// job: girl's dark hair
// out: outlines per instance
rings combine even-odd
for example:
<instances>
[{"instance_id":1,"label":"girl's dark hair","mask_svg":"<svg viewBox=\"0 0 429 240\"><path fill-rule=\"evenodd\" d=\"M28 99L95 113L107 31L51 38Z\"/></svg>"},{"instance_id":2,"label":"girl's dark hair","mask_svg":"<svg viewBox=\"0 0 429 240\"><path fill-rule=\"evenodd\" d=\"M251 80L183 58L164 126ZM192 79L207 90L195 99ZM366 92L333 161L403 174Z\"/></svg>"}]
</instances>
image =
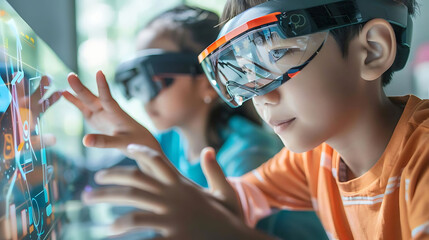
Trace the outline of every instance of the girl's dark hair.
<instances>
[{"instance_id":1,"label":"girl's dark hair","mask_svg":"<svg viewBox=\"0 0 429 240\"><path fill-rule=\"evenodd\" d=\"M192 7L185 5L180 5L157 16L149 22L146 28L150 28L154 27L163 36L177 40L178 46L181 52L188 52L196 54L200 54L205 48L215 41L219 33L219 29L217 26L219 23L219 17L213 12L196 7ZM219 98L212 103L212 107L209 113L205 134L208 145L213 147L217 152L223 144L225 140L220 133L229 129L228 123L230 118L234 116L241 116L262 127L262 123L253 106L250 102L246 103L241 107L237 109L230 108Z\"/></svg>"},{"instance_id":2,"label":"girl's dark hair","mask_svg":"<svg viewBox=\"0 0 429 240\"><path fill-rule=\"evenodd\" d=\"M229 20L244 11L259 4L269 1L270 0L228 0L226 3L220 21L222 27L225 23ZM346 57L348 52L347 51L350 41L357 35L358 35L363 25L364 24L359 24L350 26L336 29L330 31L340 48L343 54L343 57ZM408 8L409 15L414 15L418 7L416 0L391 0L403 4ZM393 75L393 71L390 67L382 76L382 85L385 86L390 83Z\"/></svg>"},{"instance_id":3,"label":"girl's dark hair","mask_svg":"<svg viewBox=\"0 0 429 240\"><path fill-rule=\"evenodd\" d=\"M175 40L181 52L188 52L198 54L201 52L216 39L219 33L219 29L215 27L219 21L219 17L216 13L196 7L192 7L185 5L180 5L164 12L154 18L146 25L145 29L151 28L155 28L158 34Z\"/></svg>"}]
</instances>

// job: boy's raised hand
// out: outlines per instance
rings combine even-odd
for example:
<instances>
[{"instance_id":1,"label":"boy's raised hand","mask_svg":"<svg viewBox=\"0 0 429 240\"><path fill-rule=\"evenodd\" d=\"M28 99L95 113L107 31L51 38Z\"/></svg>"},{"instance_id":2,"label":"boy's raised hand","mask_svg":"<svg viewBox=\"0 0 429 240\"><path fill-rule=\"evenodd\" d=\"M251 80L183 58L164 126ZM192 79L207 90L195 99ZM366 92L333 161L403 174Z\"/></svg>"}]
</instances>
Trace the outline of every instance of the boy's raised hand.
<instances>
[{"instance_id":1,"label":"boy's raised hand","mask_svg":"<svg viewBox=\"0 0 429 240\"><path fill-rule=\"evenodd\" d=\"M162 237L156 239L266 239L265 236L247 227L244 223L236 194L227 181L216 161L213 149L204 149L201 157L205 173L209 183L211 192L207 192L191 183L181 175L177 171L163 156L154 150L142 145L129 145L128 150L128 155L135 159L140 167L149 166L154 173L149 175L135 168L118 167L100 171L96 175L95 179L98 184L105 185L115 185L83 193L83 199L87 204L102 203L110 203L136 207L142 210L133 212L120 218L113 224L114 233L121 235L133 230L154 229L161 233Z\"/></svg>"},{"instance_id":2,"label":"boy's raised hand","mask_svg":"<svg viewBox=\"0 0 429 240\"><path fill-rule=\"evenodd\" d=\"M84 139L84 144L89 147L112 148L117 148L121 150L127 155L136 160L140 169L129 167L118 167L100 171L96 175L95 181L102 185L115 185L83 193L83 199L88 203L110 203L137 207L144 211L133 212L117 220L114 225L114 229L117 234L124 234L128 231L147 228L155 229L163 235L160 239L265 239L266 237L246 226L243 221L241 209L235 192L227 181L215 159L215 154L213 149L203 151L201 159L210 188L209 192L204 190L181 175L162 153L160 146L150 132L125 113L111 96L109 88L103 73L99 71L96 76L99 96L92 94L81 82L75 74L69 74L68 79L70 85L77 95L76 97L68 92L63 93L64 97L78 108L83 114L87 122L103 134L87 134Z\"/></svg>"},{"instance_id":3,"label":"boy's raised hand","mask_svg":"<svg viewBox=\"0 0 429 240\"><path fill-rule=\"evenodd\" d=\"M63 94L64 97L78 108L82 112L85 119L92 127L101 132L101 134L87 134L83 140L84 145L89 147L108 148L117 148L127 154L126 148L129 143L137 143L146 145L161 152L159 144L150 132L122 110L118 103L112 98L107 82L103 73L98 70L96 78L99 96L94 95L90 90L83 85L77 75L72 73L68 75L68 80L71 87L75 92L76 96L66 91Z\"/></svg>"}]
</instances>

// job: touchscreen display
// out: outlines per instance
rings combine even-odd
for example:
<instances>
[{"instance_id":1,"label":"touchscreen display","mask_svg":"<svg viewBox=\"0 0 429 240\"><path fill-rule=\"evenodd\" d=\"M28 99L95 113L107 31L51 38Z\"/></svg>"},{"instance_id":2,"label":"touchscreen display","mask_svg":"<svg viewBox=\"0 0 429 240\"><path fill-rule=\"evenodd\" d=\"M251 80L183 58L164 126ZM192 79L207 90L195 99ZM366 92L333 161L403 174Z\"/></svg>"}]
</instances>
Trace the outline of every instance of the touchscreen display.
<instances>
[{"instance_id":1,"label":"touchscreen display","mask_svg":"<svg viewBox=\"0 0 429 240\"><path fill-rule=\"evenodd\" d=\"M6 1L0 0L0 130L0 239L54 239L59 238L64 202L71 197L73 174L73 166L70 159L82 158L82 147L80 143L81 136L82 122L80 115L61 98L62 89L66 87L66 76L70 71L48 46L39 38Z\"/></svg>"}]
</instances>

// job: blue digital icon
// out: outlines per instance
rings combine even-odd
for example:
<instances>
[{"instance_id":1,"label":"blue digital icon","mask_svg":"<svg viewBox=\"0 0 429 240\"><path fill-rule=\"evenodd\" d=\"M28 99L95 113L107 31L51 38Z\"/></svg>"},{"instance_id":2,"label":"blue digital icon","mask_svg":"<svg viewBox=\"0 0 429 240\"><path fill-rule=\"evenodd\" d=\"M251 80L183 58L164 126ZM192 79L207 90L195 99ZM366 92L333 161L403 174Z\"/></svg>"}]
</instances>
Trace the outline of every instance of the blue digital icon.
<instances>
[{"instance_id":1,"label":"blue digital icon","mask_svg":"<svg viewBox=\"0 0 429 240\"><path fill-rule=\"evenodd\" d=\"M0 76L0 113L5 112L8 108L11 102L12 98L12 97L8 88L4 83L3 79Z\"/></svg>"}]
</instances>

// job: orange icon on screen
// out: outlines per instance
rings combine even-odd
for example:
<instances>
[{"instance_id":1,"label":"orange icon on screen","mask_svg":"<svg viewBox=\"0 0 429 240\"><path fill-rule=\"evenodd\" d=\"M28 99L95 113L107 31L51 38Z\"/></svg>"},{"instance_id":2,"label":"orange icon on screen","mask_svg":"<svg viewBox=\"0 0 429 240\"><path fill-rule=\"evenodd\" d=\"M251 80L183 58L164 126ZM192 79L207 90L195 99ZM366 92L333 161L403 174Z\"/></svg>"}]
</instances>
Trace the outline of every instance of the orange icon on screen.
<instances>
[{"instance_id":1,"label":"orange icon on screen","mask_svg":"<svg viewBox=\"0 0 429 240\"><path fill-rule=\"evenodd\" d=\"M4 158L7 159L11 159L15 157L15 153L14 149L13 142L12 134L5 134L4 137L4 146L3 150Z\"/></svg>"}]
</instances>

